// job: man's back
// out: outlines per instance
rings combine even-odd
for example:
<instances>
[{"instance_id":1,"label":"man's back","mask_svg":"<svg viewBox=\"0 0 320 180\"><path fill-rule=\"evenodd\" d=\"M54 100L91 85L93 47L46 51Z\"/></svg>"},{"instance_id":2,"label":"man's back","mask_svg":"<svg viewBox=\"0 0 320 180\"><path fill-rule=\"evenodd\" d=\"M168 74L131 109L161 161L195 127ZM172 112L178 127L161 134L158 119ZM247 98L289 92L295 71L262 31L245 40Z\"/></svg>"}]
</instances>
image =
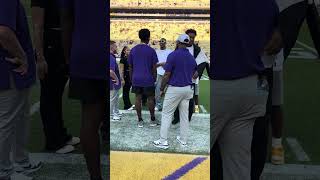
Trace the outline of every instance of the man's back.
<instances>
[{"instance_id":1,"label":"man's back","mask_svg":"<svg viewBox=\"0 0 320 180\"><path fill-rule=\"evenodd\" d=\"M140 44L132 48L128 58L129 64L132 68L133 69L132 76L132 82L133 86L146 87L154 86L155 80L153 73L154 68L158 61L157 55L154 49L145 44Z\"/></svg>"},{"instance_id":2,"label":"man's back","mask_svg":"<svg viewBox=\"0 0 320 180\"><path fill-rule=\"evenodd\" d=\"M197 69L197 65L195 60L193 56L189 53L188 49L184 48L182 48L176 50L169 55L168 58L167 62L164 68L167 71L171 72L171 76L169 81L168 84L173 86L182 87L193 84L192 83L192 78L194 74Z\"/></svg>"}]
</instances>

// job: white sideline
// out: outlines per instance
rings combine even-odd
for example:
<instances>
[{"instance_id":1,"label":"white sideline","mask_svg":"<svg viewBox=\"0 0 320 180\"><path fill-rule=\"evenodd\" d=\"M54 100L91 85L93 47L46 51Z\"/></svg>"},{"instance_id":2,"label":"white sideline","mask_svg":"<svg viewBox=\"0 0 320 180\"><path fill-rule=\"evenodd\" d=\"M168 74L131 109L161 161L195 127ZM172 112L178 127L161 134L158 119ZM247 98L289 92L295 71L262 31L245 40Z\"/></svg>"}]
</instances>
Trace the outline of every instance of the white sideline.
<instances>
[{"instance_id":1,"label":"white sideline","mask_svg":"<svg viewBox=\"0 0 320 180\"><path fill-rule=\"evenodd\" d=\"M311 47L306 44L299 41L296 41L297 43L298 44L311 51L312 51L312 52L317 54L317 53L316 49L315 49Z\"/></svg>"},{"instance_id":2,"label":"white sideline","mask_svg":"<svg viewBox=\"0 0 320 180\"><path fill-rule=\"evenodd\" d=\"M305 162L309 162L311 161L309 157L305 151L304 151L302 147L299 143L296 138L292 138L288 137L287 139L286 137L286 140L288 144L294 153L298 161Z\"/></svg>"}]
</instances>

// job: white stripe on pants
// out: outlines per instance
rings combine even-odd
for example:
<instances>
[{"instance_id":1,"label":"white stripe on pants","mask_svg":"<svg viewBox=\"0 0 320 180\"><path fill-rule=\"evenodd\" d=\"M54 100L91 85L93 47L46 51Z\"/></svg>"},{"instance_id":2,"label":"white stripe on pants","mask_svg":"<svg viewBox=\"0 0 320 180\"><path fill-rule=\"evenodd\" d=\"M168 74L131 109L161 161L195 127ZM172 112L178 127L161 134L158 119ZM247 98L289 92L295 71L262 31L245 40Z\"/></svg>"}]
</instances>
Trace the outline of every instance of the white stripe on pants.
<instances>
[{"instance_id":1,"label":"white stripe on pants","mask_svg":"<svg viewBox=\"0 0 320 180\"><path fill-rule=\"evenodd\" d=\"M14 162L23 165L28 164L29 162L28 152L27 152L26 148L28 141L29 122L30 118L29 109L29 89L19 90L13 89L8 90L4 90L0 91L0 179L4 179L8 178L13 171L13 164L10 158L10 152L12 152Z\"/></svg>"},{"instance_id":2,"label":"white stripe on pants","mask_svg":"<svg viewBox=\"0 0 320 180\"><path fill-rule=\"evenodd\" d=\"M168 138L168 133L170 126L172 122L174 113L177 107L179 108L180 116L180 134L181 140L186 142L187 141L187 137L189 126L189 121L188 117L189 109L189 102L190 100L193 96L193 91L190 84L190 86L181 87L177 87L169 86L165 95L163 106L161 124L160 135L161 139L167 140Z\"/></svg>"}]
</instances>

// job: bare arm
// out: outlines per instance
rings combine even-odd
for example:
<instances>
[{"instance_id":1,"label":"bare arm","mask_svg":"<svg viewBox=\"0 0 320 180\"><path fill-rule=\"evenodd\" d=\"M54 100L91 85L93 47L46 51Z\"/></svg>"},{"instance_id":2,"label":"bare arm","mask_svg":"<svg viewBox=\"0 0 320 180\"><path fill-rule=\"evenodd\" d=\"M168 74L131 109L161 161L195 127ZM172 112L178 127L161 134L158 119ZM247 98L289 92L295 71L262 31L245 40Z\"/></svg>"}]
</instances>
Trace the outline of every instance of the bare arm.
<instances>
[{"instance_id":1,"label":"bare arm","mask_svg":"<svg viewBox=\"0 0 320 180\"><path fill-rule=\"evenodd\" d=\"M124 77L124 64L120 63L119 66L120 74L122 80Z\"/></svg>"},{"instance_id":2,"label":"bare arm","mask_svg":"<svg viewBox=\"0 0 320 180\"><path fill-rule=\"evenodd\" d=\"M165 72L165 73L162 80L161 85L160 91L162 91L162 93L165 89L170 78L171 74L171 72Z\"/></svg>"},{"instance_id":3,"label":"bare arm","mask_svg":"<svg viewBox=\"0 0 320 180\"><path fill-rule=\"evenodd\" d=\"M71 52L72 40L72 35L74 27L74 15L72 10L68 9L62 9L60 18L62 30L62 40L64 51L64 55L66 60L66 64L69 64L70 56Z\"/></svg>"},{"instance_id":4,"label":"bare arm","mask_svg":"<svg viewBox=\"0 0 320 180\"><path fill-rule=\"evenodd\" d=\"M43 47L44 43L43 41L44 25L44 15L45 11L43 8L37 7L31 7L33 25L34 41L34 45L36 50L37 60L40 61L45 60L44 57Z\"/></svg>"},{"instance_id":5,"label":"bare arm","mask_svg":"<svg viewBox=\"0 0 320 180\"><path fill-rule=\"evenodd\" d=\"M5 26L1 26L0 24L0 46L9 52L10 56L15 57L17 57L26 60L26 54L17 38L15 33L9 28Z\"/></svg>"}]
</instances>

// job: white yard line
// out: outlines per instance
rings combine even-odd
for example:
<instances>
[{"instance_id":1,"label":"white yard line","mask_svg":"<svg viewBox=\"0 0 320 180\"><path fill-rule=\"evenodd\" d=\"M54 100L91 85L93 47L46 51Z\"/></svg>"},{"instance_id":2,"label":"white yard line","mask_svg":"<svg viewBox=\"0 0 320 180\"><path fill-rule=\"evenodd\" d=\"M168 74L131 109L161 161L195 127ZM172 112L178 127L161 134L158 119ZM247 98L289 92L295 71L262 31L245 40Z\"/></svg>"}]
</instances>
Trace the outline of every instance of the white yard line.
<instances>
[{"instance_id":1,"label":"white yard line","mask_svg":"<svg viewBox=\"0 0 320 180\"><path fill-rule=\"evenodd\" d=\"M286 137L286 140L292 150L296 156L297 160L303 162L309 162L310 160L309 156L307 154L303 149L302 147L297 140L298 139L288 137L287 139Z\"/></svg>"},{"instance_id":2,"label":"white yard line","mask_svg":"<svg viewBox=\"0 0 320 180\"><path fill-rule=\"evenodd\" d=\"M34 103L31 107L29 112L31 116L40 110L40 101L39 101L35 103Z\"/></svg>"},{"instance_id":3,"label":"white yard line","mask_svg":"<svg viewBox=\"0 0 320 180\"><path fill-rule=\"evenodd\" d=\"M207 111L203 105L200 105L200 108L203 113L207 113Z\"/></svg>"},{"instance_id":4,"label":"white yard line","mask_svg":"<svg viewBox=\"0 0 320 180\"><path fill-rule=\"evenodd\" d=\"M194 112L193 117L200 118L210 118L210 114L206 113L195 113ZM124 114L136 114L136 111L135 110L131 111L125 110L120 110L120 112L122 112ZM142 111L142 115L148 115L150 114L149 111L143 110ZM161 112L157 111L154 113L157 115L161 115Z\"/></svg>"},{"instance_id":5,"label":"white yard line","mask_svg":"<svg viewBox=\"0 0 320 180\"><path fill-rule=\"evenodd\" d=\"M311 47L306 44L299 41L296 41L297 43L298 44L311 51L312 52L317 54L317 53L316 49L315 49Z\"/></svg>"}]
</instances>

